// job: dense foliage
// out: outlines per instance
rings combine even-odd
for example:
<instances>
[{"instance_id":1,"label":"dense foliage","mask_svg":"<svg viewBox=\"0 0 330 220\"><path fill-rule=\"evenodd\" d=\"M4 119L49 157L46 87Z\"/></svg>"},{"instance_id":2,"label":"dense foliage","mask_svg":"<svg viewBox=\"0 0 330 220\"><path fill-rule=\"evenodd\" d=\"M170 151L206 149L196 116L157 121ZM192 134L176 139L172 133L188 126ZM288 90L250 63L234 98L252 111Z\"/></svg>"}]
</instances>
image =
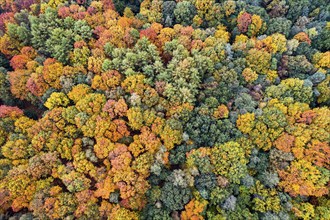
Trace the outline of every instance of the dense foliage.
<instances>
[{"instance_id":1,"label":"dense foliage","mask_svg":"<svg viewBox=\"0 0 330 220\"><path fill-rule=\"evenodd\" d=\"M210 220L231 219L263 219L268 220L303 219L330 220L330 6L326 0L177 0L94 0L0 0L0 219L13 216L17 219L109 219L113 220L156 219Z\"/></svg>"}]
</instances>

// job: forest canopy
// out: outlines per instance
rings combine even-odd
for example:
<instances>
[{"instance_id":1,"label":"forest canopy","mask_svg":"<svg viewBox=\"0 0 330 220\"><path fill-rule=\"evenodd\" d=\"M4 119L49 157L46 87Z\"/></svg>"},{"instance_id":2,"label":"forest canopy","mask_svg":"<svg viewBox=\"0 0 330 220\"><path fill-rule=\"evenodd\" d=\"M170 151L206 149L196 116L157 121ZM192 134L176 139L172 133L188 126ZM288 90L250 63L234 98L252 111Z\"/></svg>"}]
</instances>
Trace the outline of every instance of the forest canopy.
<instances>
[{"instance_id":1,"label":"forest canopy","mask_svg":"<svg viewBox=\"0 0 330 220\"><path fill-rule=\"evenodd\" d=\"M150 220L255 219L268 220L309 219L323 220L330 219L330 8L328 0L93 0L0 0L0 219L73 219Z\"/></svg>"}]
</instances>

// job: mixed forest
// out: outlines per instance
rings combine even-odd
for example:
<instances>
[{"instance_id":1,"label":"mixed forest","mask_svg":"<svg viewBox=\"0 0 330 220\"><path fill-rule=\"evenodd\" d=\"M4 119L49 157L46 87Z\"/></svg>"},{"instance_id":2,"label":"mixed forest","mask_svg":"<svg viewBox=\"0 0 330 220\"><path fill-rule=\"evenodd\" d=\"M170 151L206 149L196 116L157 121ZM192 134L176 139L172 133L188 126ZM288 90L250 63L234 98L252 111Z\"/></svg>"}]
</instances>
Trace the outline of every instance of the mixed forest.
<instances>
[{"instance_id":1,"label":"mixed forest","mask_svg":"<svg viewBox=\"0 0 330 220\"><path fill-rule=\"evenodd\" d=\"M71 219L88 220L106 219L115 220L203 220L287 220L291 219L316 220L330 220L330 3L326 0L97 0L0 0L0 219L23 220Z\"/></svg>"}]
</instances>

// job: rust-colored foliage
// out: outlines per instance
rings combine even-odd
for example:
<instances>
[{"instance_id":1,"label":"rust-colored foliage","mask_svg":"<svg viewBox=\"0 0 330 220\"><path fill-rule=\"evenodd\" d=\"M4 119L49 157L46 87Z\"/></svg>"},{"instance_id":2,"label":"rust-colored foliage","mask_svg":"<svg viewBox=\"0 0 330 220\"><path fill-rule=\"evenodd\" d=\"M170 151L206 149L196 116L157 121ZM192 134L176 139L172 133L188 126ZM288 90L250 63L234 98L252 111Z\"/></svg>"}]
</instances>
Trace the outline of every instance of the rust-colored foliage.
<instances>
[{"instance_id":1,"label":"rust-colored foliage","mask_svg":"<svg viewBox=\"0 0 330 220\"><path fill-rule=\"evenodd\" d=\"M184 210L181 214L181 219L186 220L202 220L205 218L201 215L200 215L203 211L205 207L205 202L200 202L194 199L193 198L185 207L185 212Z\"/></svg>"},{"instance_id":2,"label":"rust-colored foliage","mask_svg":"<svg viewBox=\"0 0 330 220\"><path fill-rule=\"evenodd\" d=\"M46 60L45 59L43 70L43 77L46 83L47 83L52 87L59 89L61 88L60 82L60 78L63 74L63 65L59 62L58 62L54 59L50 59L50 58Z\"/></svg>"},{"instance_id":3,"label":"rust-colored foliage","mask_svg":"<svg viewBox=\"0 0 330 220\"><path fill-rule=\"evenodd\" d=\"M121 75L118 71L112 70L113 71L109 71L101 73L101 75L96 75L93 79L92 84L92 88L106 91L111 89L119 85L121 81Z\"/></svg>"},{"instance_id":4,"label":"rust-colored foliage","mask_svg":"<svg viewBox=\"0 0 330 220\"><path fill-rule=\"evenodd\" d=\"M275 147L284 152L288 152L287 153L291 152L291 147L295 145L294 144L295 137L286 133L283 133L274 143Z\"/></svg>"},{"instance_id":5,"label":"rust-colored foliage","mask_svg":"<svg viewBox=\"0 0 330 220\"><path fill-rule=\"evenodd\" d=\"M249 13L245 12L244 12L238 16L237 23L238 28L241 33L244 33L248 31L248 27L251 23L252 21L252 17Z\"/></svg>"},{"instance_id":6,"label":"rust-colored foliage","mask_svg":"<svg viewBox=\"0 0 330 220\"><path fill-rule=\"evenodd\" d=\"M0 105L0 118L10 117L11 118L15 118L23 115L23 111L17 107L8 106L4 105Z\"/></svg>"},{"instance_id":7,"label":"rust-colored foliage","mask_svg":"<svg viewBox=\"0 0 330 220\"><path fill-rule=\"evenodd\" d=\"M15 70L17 71L10 72L9 75L10 89L12 93L15 97L20 99L23 100L27 98L26 85L28 80L30 76L30 73L25 70Z\"/></svg>"},{"instance_id":8,"label":"rust-colored foliage","mask_svg":"<svg viewBox=\"0 0 330 220\"><path fill-rule=\"evenodd\" d=\"M293 196L299 196L297 195L308 196L314 196L319 197L327 194L329 190L327 186L327 182L329 181L329 176L324 176L319 169L311 164L311 163L304 160L298 160L300 161L295 161L291 163L290 167L284 171L280 170L279 174L282 180L279 184L279 186L283 187L286 192Z\"/></svg>"},{"instance_id":9,"label":"rust-colored foliage","mask_svg":"<svg viewBox=\"0 0 330 220\"><path fill-rule=\"evenodd\" d=\"M301 32L297 34L294 36L294 40L295 39L301 42L305 42L309 44L311 44L311 41L308 35L304 32Z\"/></svg>"}]
</instances>

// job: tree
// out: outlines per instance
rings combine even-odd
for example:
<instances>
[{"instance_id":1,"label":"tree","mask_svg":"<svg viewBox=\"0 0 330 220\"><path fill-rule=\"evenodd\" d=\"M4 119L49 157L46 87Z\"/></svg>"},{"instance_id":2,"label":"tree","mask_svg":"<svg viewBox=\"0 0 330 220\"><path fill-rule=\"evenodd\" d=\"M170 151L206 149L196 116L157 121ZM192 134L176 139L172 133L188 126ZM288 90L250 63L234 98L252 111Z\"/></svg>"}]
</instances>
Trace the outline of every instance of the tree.
<instances>
[{"instance_id":1,"label":"tree","mask_svg":"<svg viewBox=\"0 0 330 220\"><path fill-rule=\"evenodd\" d=\"M245 12L241 12L238 17L237 19L237 23L238 29L241 33L246 33L248 31L248 27L251 23L252 21L252 17L249 13Z\"/></svg>"},{"instance_id":2,"label":"tree","mask_svg":"<svg viewBox=\"0 0 330 220\"><path fill-rule=\"evenodd\" d=\"M300 102L310 103L311 102L312 92L312 88L309 86L305 85L303 80L300 80L296 78L290 78L285 80L284 80L277 86L273 85L267 88L266 93L268 97L283 99L286 97L292 97L295 101Z\"/></svg>"},{"instance_id":3,"label":"tree","mask_svg":"<svg viewBox=\"0 0 330 220\"><path fill-rule=\"evenodd\" d=\"M141 108L137 107L135 107L128 109L127 114L127 115L129 122L130 127L135 130L140 130L140 129L143 125L143 117Z\"/></svg>"},{"instance_id":4,"label":"tree","mask_svg":"<svg viewBox=\"0 0 330 220\"><path fill-rule=\"evenodd\" d=\"M31 25L31 33L32 37L31 41L34 48L38 49L42 49L44 50L47 48L46 45L47 40L51 35L50 31L55 29L56 28L60 27L60 21L57 17L57 15L56 10L52 9L50 7L46 9L45 13L40 15L40 17L33 16L29 16L29 21Z\"/></svg>"},{"instance_id":5,"label":"tree","mask_svg":"<svg viewBox=\"0 0 330 220\"><path fill-rule=\"evenodd\" d=\"M235 183L239 183L241 178L245 175L247 171L247 166L246 168L247 161L245 157L243 149L239 145L238 143L232 142L228 142L224 144L216 145L211 151L210 157L211 163L214 167L214 173L228 178L231 182Z\"/></svg>"},{"instance_id":6,"label":"tree","mask_svg":"<svg viewBox=\"0 0 330 220\"><path fill-rule=\"evenodd\" d=\"M104 95L95 93L91 93L89 94L88 94L83 98L79 100L76 104L77 109L81 112L85 112L90 115L92 115L96 113L100 113L106 100Z\"/></svg>"},{"instance_id":7,"label":"tree","mask_svg":"<svg viewBox=\"0 0 330 220\"><path fill-rule=\"evenodd\" d=\"M112 89L119 85L121 81L121 74L117 71L106 71L108 72L104 72L99 75L94 76L91 87L94 89L97 89L105 91Z\"/></svg>"},{"instance_id":8,"label":"tree","mask_svg":"<svg viewBox=\"0 0 330 220\"><path fill-rule=\"evenodd\" d=\"M262 74L266 74L270 66L271 56L271 54L264 50L259 50L254 48L250 50L249 49L246 59L248 64L250 68L258 73Z\"/></svg>"},{"instance_id":9,"label":"tree","mask_svg":"<svg viewBox=\"0 0 330 220\"><path fill-rule=\"evenodd\" d=\"M84 84L77 84L79 85L74 86L70 92L68 93L68 97L73 101L76 103L81 99L88 94L92 92L91 88L88 85Z\"/></svg>"},{"instance_id":10,"label":"tree","mask_svg":"<svg viewBox=\"0 0 330 220\"><path fill-rule=\"evenodd\" d=\"M176 21L177 22L183 25L187 26L192 24L192 21L196 13L196 9L194 5L189 1L183 1L177 3L175 9L174 8L174 13Z\"/></svg>"},{"instance_id":11,"label":"tree","mask_svg":"<svg viewBox=\"0 0 330 220\"><path fill-rule=\"evenodd\" d=\"M279 175L282 180L279 184L280 187L283 187L286 192L293 196L299 196L297 195L308 196L314 196L319 197L323 195L328 193L328 189L326 185L329 180L329 171L327 170L318 168L312 165L311 163L304 160L298 160L300 161L295 161L291 163L290 167L283 171L279 171Z\"/></svg>"},{"instance_id":12,"label":"tree","mask_svg":"<svg viewBox=\"0 0 330 220\"><path fill-rule=\"evenodd\" d=\"M161 0L153 0L155 1L147 0L143 0L140 6L140 14L146 17L148 22L152 23L155 22L160 23L162 18L162 7L163 1Z\"/></svg>"},{"instance_id":13,"label":"tree","mask_svg":"<svg viewBox=\"0 0 330 220\"><path fill-rule=\"evenodd\" d=\"M315 40L315 41L312 42L312 45L316 47L318 49L322 51L322 52L329 51L330 46L330 42L328 38L327 37L329 34L330 30L330 26L329 21L325 27L324 27Z\"/></svg>"},{"instance_id":14,"label":"tree","mask_svg":"<svg viewBox=\"0 0 330 220\"><path fill-rule=\"evenodd\" d=\"M168 209L173 210L180 210L184 208L184 205L186 205L192 197L191 192L189 188L184 188L176 186L169 182L166 182L162 188L161 196L160 199Z\"/></svg>"},{"instance_id":15,"label":"tree","mask_svg":"<svg viewBox=\"0 0 330 220\"><path fill-rule=\"evenodd\" d=\"M204 219L202 215L200 215L203 211L205 207L205 202L200 202L194 199L193 198L185 207L185 212L184 210L181 214L181 219L185 220L192 219L200 220Z\"/></svg>"},{"instance_id":16,"label":"tree","mask_svg":"<svg viewBox=\"0 0 330 220\"><path fill-rule=\"evenodd\" d=\"M165 27L171 27L173 25L174 19L174 11L176 7L176 2L174 1L165 1L163 4L162 12L163 18L163 23Z\"/></svg>"},{"instance_id":17,"label":"tree","mask_svg":"<svg viewBox=\"0 0 330 220\"><path fill-rule=\"evenodd\" d=\"M30 74L30 73L25 70L16 70L18 71L10 72L9 75L10 89L12 94L17 98L21 99L22 100L27 99L28 92L27 94L26 89L26 84L29 78Z\"/></svg>"},{"instance_id":18,"label":"tree","mask_svg":"<svg viewBox=\"0 0 330 220\"><path fill-rule=\"evenodd\" d=\"M18 117L23 115L23 111L17 107L8 106L4 105L0 105L0 118L10 117L13 118Z\"/></svg>"},{"instance_id":19,"label":"tree","mask_svg":"<svg viewBox=\"0 0 330 220\"><path fill-rule=\"evenodd\" d=\"M63 74L63 67L62 63L59 62L54 59L49 58L45 60L43 70L43 77L46 83L47 83L52 87L59 89L61 88L60 82L60 78Z\"/></svg>"},{"instance_id":20,"label":"tree","mask_svg":"<svg viewBox=\"0 0 330 220\"><path fill-rule=\"evenodd\" d=\"M44 105L49 109L53 109L53 108L61 106L65 107L69 104L69 100L65 94L63 93L59 93L55 92L53 93L52 93L50 97L49 97Z\"/></svg>"},{"instance_id":21,"label":"tree","mask_svg":"<svg viewBox=\"0 0 330 220\"><path fill-rule=\"evenodd\" d=\"M274 18L270 19L268 25L267 30L267 34L270 35L276 33L280 33L286 36L287 38L289 35L289 33L291 28L292 22L289 20L285 18L279 17L281 18Z\"/></svg>"}]
</instances>

